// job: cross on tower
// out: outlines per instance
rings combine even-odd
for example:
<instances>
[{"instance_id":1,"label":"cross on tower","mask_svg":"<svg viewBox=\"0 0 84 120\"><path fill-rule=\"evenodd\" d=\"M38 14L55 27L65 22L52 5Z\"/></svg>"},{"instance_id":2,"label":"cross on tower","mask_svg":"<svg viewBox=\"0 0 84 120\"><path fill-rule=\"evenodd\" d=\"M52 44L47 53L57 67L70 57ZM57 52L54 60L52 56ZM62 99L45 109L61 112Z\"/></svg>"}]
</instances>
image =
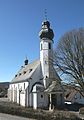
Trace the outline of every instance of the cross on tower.
<instances>
[{"instance_id":1,"label":"cross on tower","mask_svg":"<svg viewBox=\"0 0 84 120\"><path fill-rule=\"evenodd\" d=\"M47 10L46 8L44 14L45 12L45 19L47 22Z\"/></svg>"}]
</instances>

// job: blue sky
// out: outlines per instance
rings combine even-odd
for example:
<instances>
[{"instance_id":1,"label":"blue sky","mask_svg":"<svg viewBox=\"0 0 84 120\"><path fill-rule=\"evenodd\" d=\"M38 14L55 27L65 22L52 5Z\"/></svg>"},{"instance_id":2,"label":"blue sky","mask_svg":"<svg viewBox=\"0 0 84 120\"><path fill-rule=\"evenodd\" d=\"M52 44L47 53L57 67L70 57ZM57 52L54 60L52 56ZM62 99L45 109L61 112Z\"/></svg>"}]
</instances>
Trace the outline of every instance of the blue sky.
<instances>
[{"instance_id":1,"label":"blue sky","mask_svg":"<svg viewBox=\"0 0 84 120\"><path fill-rule=\"evenodd\" d=\"M45 19L44 10L47 9L47 17L51 24L52 29L53 28L55 36L54 39L54 47L56 46L58 41L62 35L66 32L77 28L84 27L84 0L0 0L0 82L5 81L5 82L8 81L10 82L16 73L19 69L24 63L24 60L26 56L28 57L29 61L30 62L31 62L36 59L39 58L39 42L40 42L38 34L41 28L41 24L44 19Z\"/></svg>"}]
</instances>

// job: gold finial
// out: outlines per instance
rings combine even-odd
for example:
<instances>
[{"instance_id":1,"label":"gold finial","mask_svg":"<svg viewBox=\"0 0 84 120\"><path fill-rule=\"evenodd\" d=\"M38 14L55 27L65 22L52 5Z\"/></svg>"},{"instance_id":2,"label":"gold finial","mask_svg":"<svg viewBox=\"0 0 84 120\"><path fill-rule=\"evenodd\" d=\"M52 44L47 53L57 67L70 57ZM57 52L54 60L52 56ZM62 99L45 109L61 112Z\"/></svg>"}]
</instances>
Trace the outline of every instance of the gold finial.
<instances>
[{"instance_id":1,"label":"gold finial","mask_svg":"<svg viewBox=\"0 0 84 120\"><path fill-rule=\"evenodd\" d=\"M45 19L47 22L47 10L46 8L44 14L45 12Z\"/></svg>"}]
</instances>

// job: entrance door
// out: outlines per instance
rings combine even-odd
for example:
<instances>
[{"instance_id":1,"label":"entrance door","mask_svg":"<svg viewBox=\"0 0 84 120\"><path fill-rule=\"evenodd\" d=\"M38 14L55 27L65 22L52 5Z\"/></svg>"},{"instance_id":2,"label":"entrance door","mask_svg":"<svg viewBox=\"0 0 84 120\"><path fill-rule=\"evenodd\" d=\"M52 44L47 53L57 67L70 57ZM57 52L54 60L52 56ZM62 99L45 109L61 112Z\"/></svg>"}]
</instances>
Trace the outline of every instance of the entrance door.
<instances>
[{"instance_id":1,"label":"entrance door","mask_svg":"<svg viewBox=\"0 0 84 120\"><path fill-rule=\"evenodd\" d=\"M57 103L57 98L56 94L52 94L52 106L56 107Z\"/></svg>"}]
</instances>

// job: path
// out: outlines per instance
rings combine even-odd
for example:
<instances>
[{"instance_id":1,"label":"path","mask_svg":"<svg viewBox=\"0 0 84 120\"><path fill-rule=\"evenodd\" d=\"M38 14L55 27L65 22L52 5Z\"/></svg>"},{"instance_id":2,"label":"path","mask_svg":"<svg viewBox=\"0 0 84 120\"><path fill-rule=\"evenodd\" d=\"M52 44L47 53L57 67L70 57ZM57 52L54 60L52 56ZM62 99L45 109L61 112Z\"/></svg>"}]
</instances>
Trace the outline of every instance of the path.
<instances>
[{"instance_id":1,"label":"path","mask_svg":"<svg viewBox=\"0 0 84 120\"><path fill-rule=\"evenodd\" d=\"M36 119L32 119L21 117L16 116L7 114L0 113L0 120L34 120Z\"/></svg>"}]
</instances>

